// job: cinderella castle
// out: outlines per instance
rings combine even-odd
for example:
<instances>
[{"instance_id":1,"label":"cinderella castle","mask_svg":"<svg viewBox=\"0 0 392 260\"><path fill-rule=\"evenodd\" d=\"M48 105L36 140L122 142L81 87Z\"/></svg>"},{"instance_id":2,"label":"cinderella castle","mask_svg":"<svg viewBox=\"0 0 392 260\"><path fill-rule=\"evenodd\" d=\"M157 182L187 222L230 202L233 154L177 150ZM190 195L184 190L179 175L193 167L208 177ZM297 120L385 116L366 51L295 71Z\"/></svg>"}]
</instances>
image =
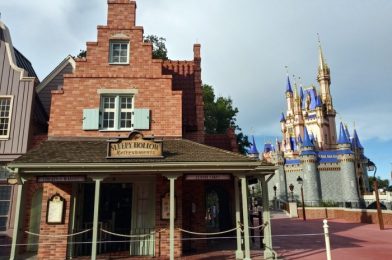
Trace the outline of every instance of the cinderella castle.
<instances>
[{"instance_id":1,"label":"cinderella castle","mask_svg":"<svg viewBox=\"0 0 392 260\"><path fill-rule=\"evenodd\" d=\"M288 76L285 94L287 105L287 111L281 115L280 122L282 137L281 141L276 140L276 144L266 143L260 155L254 142L249 151L250 156L257 157L275 164L279 167L270 183L269 197L283 200L300 199L300 190L301 186L297 181L299 176L303 181L304 199L306 205L321 205L327 203L337 205L349 205L357 207L364 192L369 191L367 168L368 160L364 155L364 149L361 144L355 129L351 134L346 126L341 122L337 133L335 120L336 112L334 107L330 88L331 80L330 69L324 58L321 46L319 44L319 62L317 80L319 84L319 89L312 85L308 87L297 87L296 82L292 85Z\"/></svg>"}]
</instances>

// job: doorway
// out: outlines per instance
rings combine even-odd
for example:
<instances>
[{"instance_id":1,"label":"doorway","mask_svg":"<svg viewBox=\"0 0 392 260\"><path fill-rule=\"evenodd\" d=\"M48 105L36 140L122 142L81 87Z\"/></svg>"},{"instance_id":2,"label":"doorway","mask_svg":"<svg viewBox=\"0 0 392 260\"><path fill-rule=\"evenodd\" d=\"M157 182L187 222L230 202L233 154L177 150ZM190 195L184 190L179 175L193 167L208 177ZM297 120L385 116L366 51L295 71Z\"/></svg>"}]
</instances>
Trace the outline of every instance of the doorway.
<instances>
[{"instance_id":1,"label":"doorway","mask_svg":"<svg viewBox=\"0 0 392 260\"><path fill-rule=\"evenodd\" d=\"M229 230L234 227L230 195L224 186L220 185L210 185L206 187L205 194L206 216L206 232L211 233ZM220 239L221 234L217 239L212 239L207 241L208 245L217 248L223 249L232 247L232 239L226 239L235 234L224 234L225 239Z\"/></svg>"},{"instance_id":2,"label":"doorway","mask_svg":"<svg viewBox=\"0 0 392 260\"><path fill-rule=\"evenodd\" d=\"M130 234L131 230L132 206L132 183L102 183L100 197L98 220L98 254L129 251L130 247L129 238L112 235L104 231L106 231L121 234ZM80 194L78 216L78 229L81 230L92 229L93 225L94 199L95 185L91 183L82 184L82 188ZM77 246L76 251L78 255L91 255L91 243L82 243ZM92 232L88 232L81 238L81 242L92 241Z\"/></svg>"},{"instance_id":3,"label":"doorway","mask_svg":"<svg viewBox=\"0 0 392 260\"><path fill-rule=\"evenodd\" d=\"M40 232L41 215L42 203L42 197L43 191L41 187L40 189L36 190L32 198L30 213L29 226L29 232L39 234ZM38 248L39 236L31 235L29 233L28 238L28 242L27 251L32 252L37 252Z\"/></svg>"}]
</instances>

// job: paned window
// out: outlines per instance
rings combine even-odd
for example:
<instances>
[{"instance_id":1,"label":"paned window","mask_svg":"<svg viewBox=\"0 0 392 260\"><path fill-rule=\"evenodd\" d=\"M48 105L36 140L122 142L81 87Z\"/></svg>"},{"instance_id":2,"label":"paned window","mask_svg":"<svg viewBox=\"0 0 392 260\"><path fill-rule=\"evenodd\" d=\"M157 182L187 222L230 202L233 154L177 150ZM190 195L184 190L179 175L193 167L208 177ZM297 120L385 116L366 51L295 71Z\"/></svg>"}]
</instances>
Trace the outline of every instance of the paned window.
<instances>
[{"instance_id":1,"label":"paned window","mask_svg":"<svg viewBox=\"0 0 392 260\"><path fill-rule=\"evenodd\" d=\"M9 215L9 211L11 199L11 186L9 185L0 185L0 231L6 231L7 227L7 223Z\"/></svg>"},{"instance_id":2,"label":"paned window","mask_svg":"<svg viewBox=\"0 0 392 260\"><path fill-rule=\"evenodd\" d=\"M10 126L11 113L12 101L12 97L8 96L1 96L0 99L0 138L8 138L9 134Z\"/></svg>"},{"instance_id":3,"label":"paned window","mask_svg":"<svg viewBox=\"0 0 392 260\"><path fill-rule=\"evenodd\" d=\"M111 41L110 44L110 53L109 62L113 64L125 64L129 63L129 42L127 41Z\"/></svg>"},{"instance_id":4,"label":"paned window","mask_svg":"<svg viewBox=\"0 0 392 260\"><path fill-rule=\"evenodd\" d=\"M101 98L101 108L102 116L101 123L102 129L107 130L130 130L132 127L132 119L133 105L132 107L133 96L129 95L103 95Z\"/></svg>"}]
</instances>

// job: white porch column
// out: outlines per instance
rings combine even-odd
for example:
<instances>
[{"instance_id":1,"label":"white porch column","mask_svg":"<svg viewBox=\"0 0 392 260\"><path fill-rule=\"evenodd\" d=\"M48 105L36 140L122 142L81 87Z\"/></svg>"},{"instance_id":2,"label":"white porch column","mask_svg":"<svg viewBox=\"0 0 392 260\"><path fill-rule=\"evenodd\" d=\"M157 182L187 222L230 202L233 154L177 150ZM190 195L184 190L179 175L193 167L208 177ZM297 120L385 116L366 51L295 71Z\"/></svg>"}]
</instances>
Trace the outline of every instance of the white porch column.
<instances>
[{"instance_id":1,"label":"white porch column","mask_svg":"<svg viewBox=\"0 0 392 260\"><path fill-rule=\"evenodd\" d=\"M169 179L170 193L170 222L169 233L170 253L170 260L174 260L174 239L175 219L175 180L182 174L170 174L165 176L165 177Z\"/></svg>"},{"instance_id":2,"label":"white porch column","mask_svg":"<svg viewBox=\"0 0 392 260\"><path fill-rule=\"evenodd\" d=\"M272 247L271 226L270 214L269 205L268 190L268 186L264 175L260 175L259 180L261 181L262 189L263 209L263 222L267 224L264 228L264 242L265 246L264 255L264 259L273 259L274 255Z\"/></svg>"},{"instance_id":3,"label":"white porch column","mask_svg":"<svg viewBox=\"0 0 392 260\"><path fill-rule=\"evenodd\" d=\"M11 249L10 256L10 260L14 260L17 252L16 246L18 241L18 232L20 224L20 220L21 206L22 194L23 184L19 184L17 188L17 195L16 208L14 222L14 227L13 232Z\"/></svg>"},{"instance_id":4,"label":"white porch column","mask_svg":"<svg viewBox=\"0 0 392 260\"><path fill-rule=\"evenodd\" d=\"M236 255L236 259L243 259L244 255L241 244L241 230L238 228L240 228L241 216L240 208L239 193L239 186L238 177L234 177L235 204L235 208L236 226L237 227L236 234L237 246Z\"/></svg>"},{"instance_id":5,"label":"white porch column","mask_svg":"<svg viewBox=\"0 0 392 260\"><path fill-rule=\"evenodd\" d=\"M98 222L99 210L100 186L103 179L104 178L96 178L95 180L94 178L95 186L94 201L93 226L92 243L91 260L96 260L97 253L97 249L98 229Z\"/></svg>"},{"instance_id":6,"label":"white porch column","mask_svg":"<svg viewBox=\"0 0 392 260\"><path fill-rule=\"evenodd\" d=\"M242 204L243 217L244 233L245 255L245 260L250 260L250 249L249 230L249 223L248 208L247 189L247 185L246 176L244 175L239 177L241 181Z\"/></svg>"}]
</instances>

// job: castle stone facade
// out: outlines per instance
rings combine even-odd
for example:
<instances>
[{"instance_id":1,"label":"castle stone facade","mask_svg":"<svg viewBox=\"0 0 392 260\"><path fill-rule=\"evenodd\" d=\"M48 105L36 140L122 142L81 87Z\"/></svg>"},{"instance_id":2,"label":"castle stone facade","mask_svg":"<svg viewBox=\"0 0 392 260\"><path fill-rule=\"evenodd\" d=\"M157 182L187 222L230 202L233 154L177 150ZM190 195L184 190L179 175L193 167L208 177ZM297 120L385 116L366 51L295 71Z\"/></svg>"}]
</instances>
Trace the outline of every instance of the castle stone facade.
<instances>
[{"instance_id":1,"label":"castle stone facade","mask_svg":"<svg viewBox=\"0 0 392 260\"><path fill-rule=\"evenodd\" d=\"M286 90L287 109L286 113L282 113L280 121L282 136L282 140L277 140L275 145L269 143L264 145L264 149L261 153L260 157L279 166L271 182L270 189L270 199L275 197L274 185L276 189L276 198L283 200L301 200L301 185L297 182L298 177L302 178L305 204L312 205L331 204L358 206L364 193L369 191L367 168L368 160L364 155L364 149L361 144L355 128L352 135L344 124L340 122L339 135L337 135L335 119L336 113L332 100L330 85L331 81L330 67L326 64L320 44L319 49L319 63L317 79L319 84L318 89L314 86L298 88L295 82L293 87L288 76ZM249 152L253 157L257 151L254 145ZM294 187L291 192L290 188L291 183Z\"/></svg>"}]
</instances>

